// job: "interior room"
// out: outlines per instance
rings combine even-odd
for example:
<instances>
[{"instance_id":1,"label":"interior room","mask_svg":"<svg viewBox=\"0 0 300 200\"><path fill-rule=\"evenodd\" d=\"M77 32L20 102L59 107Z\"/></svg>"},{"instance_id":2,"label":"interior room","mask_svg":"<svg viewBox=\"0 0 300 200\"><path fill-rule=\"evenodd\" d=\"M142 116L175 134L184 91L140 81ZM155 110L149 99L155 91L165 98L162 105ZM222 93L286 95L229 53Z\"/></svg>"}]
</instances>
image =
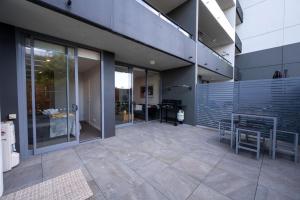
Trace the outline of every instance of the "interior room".
<instances>
[{"instance_id":1,"label":"interior room","mask_svg":"<svg viewBox=\"0 0 300 200\"><path fill-rule=\"evenodd\" d=\"M133 68L133 122L136 123L140 122L144 122L146 118L146 86L146 71L145 69Z\"/></svg>"},{"instance_id":2,"label":"interior room","mask_svg":"<svg viewBox=\"0 0 300 200\"><path fill-rule=\"evenodd\" d=\"M78 76L79 110L79 115L80 141L85 141L101 137L101 81L100 75L101 71L100 64L100 57L99 53L92 51L84 49L78 49Z\"/></svg>"}]
</instances>

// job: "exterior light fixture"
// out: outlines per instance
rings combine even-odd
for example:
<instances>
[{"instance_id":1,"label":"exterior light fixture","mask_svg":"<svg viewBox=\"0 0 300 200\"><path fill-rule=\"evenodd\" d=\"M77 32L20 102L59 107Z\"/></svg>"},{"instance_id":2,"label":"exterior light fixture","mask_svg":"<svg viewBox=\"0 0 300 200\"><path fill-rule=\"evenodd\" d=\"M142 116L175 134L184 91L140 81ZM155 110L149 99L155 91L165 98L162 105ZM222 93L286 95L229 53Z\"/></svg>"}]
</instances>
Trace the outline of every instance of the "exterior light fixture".
<instances>
[{"instance_id":1,"label":"exterior light fixture","mask_svg":"<svg viewBox=\"0 0 300 200\"><path fill-rule=\"evenodd\" d=\"M153 65L155 65L155 60L150 60L150 64Z\"/></svg>"}]
</instances>

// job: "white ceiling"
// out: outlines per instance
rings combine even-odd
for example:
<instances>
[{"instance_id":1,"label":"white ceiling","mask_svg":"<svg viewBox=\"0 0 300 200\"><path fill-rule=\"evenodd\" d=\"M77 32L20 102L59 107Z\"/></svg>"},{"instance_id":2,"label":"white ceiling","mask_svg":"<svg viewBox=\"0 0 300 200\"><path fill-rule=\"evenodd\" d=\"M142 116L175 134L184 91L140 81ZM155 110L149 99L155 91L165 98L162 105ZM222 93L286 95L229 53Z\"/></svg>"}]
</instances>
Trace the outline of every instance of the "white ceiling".
<instances>
[{"instance_id":1,"label":"white ceiling","mask_svg":"<svg viewBox=\"0 0 300 200\"><path fill-rule=\"evenodd\" d=\"M199 18L198 22L199 26L199 36L203 39L202 41L212 48L225 45L232 43L232 39L230 37L221 26L213 16L202 2L203 1L199 1Z\"/></svg>"},{"instance_id":2,"label":"white ceiling","mask_svg":"<svg viewBox=\"0 0 300 200\"><path fill-rule=\"evenodd\" d=\"M235 5L234 0L216 0L219 5L223 11L228 9L234 6Z\"/></svg>"},{"instance_id":3,"label":"white ceiling","mask_svg":"<svg viewBox=\"0 0 300 200\"><path fill-rule=\"evenodd\" d=\"M171 11L175 8L187 1L188 0L144 0L147 2L151 5L157 9L159 9L159 11L166 14L167 13Z\"/></svg>"},{"instance_id":4,"label":"white ceiling","mask_svg":"<svg viewBox=\"0 0 300 200\"><path fill-rule=\"evenodd\" d=\"M218 82L231 80L227 77L223 76L219 74L206 69L201 67L198 67L198 75L200 75L202 79L203 80L213 82Z\"/></svg>"},{"instance_id":5,"label":"white ceiling","mask_svg":"<svg viewBox=\"0 0 300 200\"><path fill-rule=\"evenodd\" d=\"M112 33L90 25L37 5L27 1L11 0L1 1L0 12L0 21L9 24L25 29L63 39L99 49L100 49L115 53L116 60L122 62L138 66L146 67L151 69L164 70L189 65L189 63L180 59L167 54L149 47L133 41ZM155 60L155 65L150 65L150 60Z\"/></svg>"}]
</instances>

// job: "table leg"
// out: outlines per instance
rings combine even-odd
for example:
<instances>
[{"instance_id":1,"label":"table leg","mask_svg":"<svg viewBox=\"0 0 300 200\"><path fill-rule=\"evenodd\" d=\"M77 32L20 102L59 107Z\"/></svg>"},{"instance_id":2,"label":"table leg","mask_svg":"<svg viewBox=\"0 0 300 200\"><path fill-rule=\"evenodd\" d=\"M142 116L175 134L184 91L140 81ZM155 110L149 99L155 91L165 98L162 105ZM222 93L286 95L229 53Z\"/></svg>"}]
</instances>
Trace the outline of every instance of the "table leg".
<instances>
[{"instance_id":1,"label":"table leg","mask_svg":"<svg viewBox=\"0 0 300 200\"><path fill-rule=\"evenodd\" d=\"M230 145L232 149L233 147L233 141L234 137L233 137L235 133L234 131L233 124L234 119L234 115L232 113L231 120L231 138Z\"/></svg>"},{"instance_id":2,"label":"table leg","mask_svg":"<svg viewBox=\"0 0 300 200\"><path fill-rule=\"evenodd\" d=\"M277 125L277 119L274 119L273 130L272 145L272 159L275 160L276 156L276 141L277 135L276 137Z\"/></svg>"}]
</instances>

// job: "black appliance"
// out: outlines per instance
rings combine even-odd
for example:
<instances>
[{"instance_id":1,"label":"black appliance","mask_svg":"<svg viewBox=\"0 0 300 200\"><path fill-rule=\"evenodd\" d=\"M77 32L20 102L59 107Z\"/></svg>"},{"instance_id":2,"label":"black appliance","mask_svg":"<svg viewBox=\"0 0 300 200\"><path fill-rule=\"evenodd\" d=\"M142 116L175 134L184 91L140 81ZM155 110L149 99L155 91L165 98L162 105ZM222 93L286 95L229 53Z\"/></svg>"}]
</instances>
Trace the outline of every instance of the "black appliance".
<instances>
[{"instance_id":1,"label":"black appliance","mask_svg":"<svg viewBox=\"0 0 300 200\"><path fill-rule=\"evenodd\" d=\"M164 118L166 123L171 122L172 124L173 122L176 127L178 123L177 117L177 114L179 110L183 110L184 109L184 105L183 107L181 100L165 99L163 99L161 104L159 104L160 108L160 121L162 124ZM180 123L182 123L181 121Z\"/></svg>"}]
</instances>

